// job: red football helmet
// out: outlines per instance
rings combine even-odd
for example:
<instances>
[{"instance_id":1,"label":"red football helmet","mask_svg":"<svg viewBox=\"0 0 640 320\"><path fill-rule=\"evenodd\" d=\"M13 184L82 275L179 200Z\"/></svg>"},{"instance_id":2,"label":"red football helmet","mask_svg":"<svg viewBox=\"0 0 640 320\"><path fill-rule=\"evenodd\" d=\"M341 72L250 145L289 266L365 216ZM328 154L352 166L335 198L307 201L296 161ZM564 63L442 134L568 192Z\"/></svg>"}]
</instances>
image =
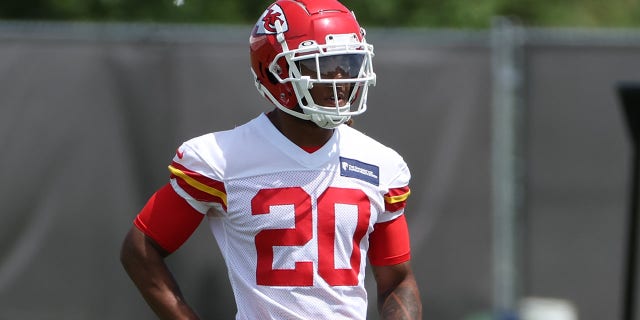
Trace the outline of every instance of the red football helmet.
<instances>
[{"instance_id":1,"label":"red football helmet","mask_svg":"<svg viewBox=\"0 0 640 320\"><path fill-rule=\"evenodd\" d=\"M351 116L363 113L366 109L368 86L375 83L376 76L372 68L373 46L366 42L364 29L360 27L353 13L336 0L278 0L267 8L257 22L250 37L250 47L251 69L255 77L255 83L258 91L279 108L288 113L299 118L312 121L322 128L333 128L347 121Z\"/></svg>"}]
</instances>

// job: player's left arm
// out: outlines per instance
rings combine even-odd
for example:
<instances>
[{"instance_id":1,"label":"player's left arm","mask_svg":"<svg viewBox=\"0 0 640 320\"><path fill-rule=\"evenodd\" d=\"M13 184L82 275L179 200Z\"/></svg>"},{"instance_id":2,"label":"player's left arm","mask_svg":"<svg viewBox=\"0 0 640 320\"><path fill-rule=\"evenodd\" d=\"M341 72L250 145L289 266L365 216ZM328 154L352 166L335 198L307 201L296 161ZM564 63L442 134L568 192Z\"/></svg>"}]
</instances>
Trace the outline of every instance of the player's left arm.
<instances>
[{"instance_id":1,"label":"player's left arm","mask_svg":"<svg viewBox=\"0 0 640 320\"><path fill-rule=\"evenodd\" d=\"M409 261L389 266L373 266L372 270L377 283L378 305L378 310L382 319L392 319L396 320L403 319L422 319L422 305L419 290Z\"/></svg>"},{"instance_id":2,"label":"player's left arm","mask_svg":"<svg viewBox=\"0 0 640 320\"><path fill-rule=\"evenodd\" d=\"M382 319L422 319L422 307L420 293L410 262L410 245L408 228L405 216L401 215L395 219L387 222L377 223L370 237L369 258L371 262L373 274L377 283L378 309Z\"/></svg>"},{"instance_id":3,"label":"player's left arm","mask_svg":"<svg viewBox=\"0 0 640 320\"><path fill-rule=\"evenodd\" d=\"M422 306L420 293L410 262L411 256L409 230L404 211L410 192L409 184L410 173L405 161L399 161L400 165L397 170L397 174L389 184L388 192L384 195L385 211L381 220L375 224L373 232L369 236L369 247L368 256L377 285L378 309L382 319L392 320L409 319L422 319Z\"/></svg>"}]
</instances>

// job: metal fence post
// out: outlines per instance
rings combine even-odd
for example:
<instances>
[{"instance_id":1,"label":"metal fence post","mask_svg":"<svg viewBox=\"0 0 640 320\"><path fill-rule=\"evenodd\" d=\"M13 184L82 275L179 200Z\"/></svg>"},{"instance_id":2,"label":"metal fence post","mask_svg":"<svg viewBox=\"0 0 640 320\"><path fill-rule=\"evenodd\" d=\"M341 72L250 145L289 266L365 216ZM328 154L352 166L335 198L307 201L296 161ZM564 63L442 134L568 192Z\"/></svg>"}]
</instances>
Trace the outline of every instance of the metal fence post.
<instances>
[{"instance_id":1,"label":"metal fence post","mask_svg":"<svg viewBox=\"0 0 640 320\"><path fill-rule=\"evenodd\" d=\"M493 91L492 102L492 225L492 240L493 308L496 319L517 319L516 311L520 282L518 249L522 230L520 225L523 207L523 163L522 146L524 129L522 88L523 84L522 51L524 42L523 29L504 17L496 17L493 22L491 33L491 54Z\"/></svg>"}]
</instances>

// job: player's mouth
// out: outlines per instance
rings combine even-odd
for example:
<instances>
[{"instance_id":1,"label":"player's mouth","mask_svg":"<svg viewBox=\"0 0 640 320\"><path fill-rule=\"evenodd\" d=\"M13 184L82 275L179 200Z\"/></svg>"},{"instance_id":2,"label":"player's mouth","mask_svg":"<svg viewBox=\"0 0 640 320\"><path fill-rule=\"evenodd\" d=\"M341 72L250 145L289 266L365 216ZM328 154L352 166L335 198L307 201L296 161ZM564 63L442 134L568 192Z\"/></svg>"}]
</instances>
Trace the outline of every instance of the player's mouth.
<instances>
[{"instance_id":1,"label":"player's mouth","mask_svg":"<svg viewBox=\"0 0 640 320\"><path fill-rule=\"evenodd\" d=\"M332 107L336 106L336 102L338 107L344 106L346 103L346 97L344 93L340 92L338 92L337 99L336 98L333 94L328 95L322 100L322 104L323 106Z\"/></svg>"},{"instance_id":2,"label":"player's mouth","mask_svg":"<svg viewBox=\"0 0 640 320\"><path fill-rule=\"evenodd\" d=\"M346 105L346 101L342 99L337 100L337 104L335 99L327 99L322 101L324 102L320 104L322 105L320 106L327 107L336 107L336 105L339 107Z\"/></svg>"}]
</instances>

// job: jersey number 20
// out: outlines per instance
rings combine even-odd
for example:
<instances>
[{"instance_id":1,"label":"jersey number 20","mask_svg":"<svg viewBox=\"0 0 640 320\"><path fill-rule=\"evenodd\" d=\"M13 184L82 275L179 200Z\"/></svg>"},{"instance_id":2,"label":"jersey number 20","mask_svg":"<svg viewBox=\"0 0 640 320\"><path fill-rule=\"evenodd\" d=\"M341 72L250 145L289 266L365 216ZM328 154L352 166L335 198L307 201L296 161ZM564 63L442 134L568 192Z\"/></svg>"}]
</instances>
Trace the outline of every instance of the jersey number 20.
<instances>
[{"instance_id":1,"label":"jersey number 20","mask_svg":"<svg viewBox=\"0 0 640 320\"><path fill-rule=\"evenodd\" d=\"M318 198L317 202L318 220L317 224L318 248L318 274L329 284L333 286L352 286L357 285L361 259L360 250L360 242L365 235L368 227L370 216L370 202L363 190L329 187ZM269 229L260 231L255 237L255 242L257 253L257 268L256 273L258 285L279 286L313 286L313 262L307 261L296 261L294 269L273 269L273 246L301 246L311 241L313 236L311 196L300 187L261 189L252 200L251 206L253 215L266 214L270 212L269 206L286 205L293 205L295 213L295 228ZM352 205L357 206L357 224L352 239L352 250L349 263L350 269L335 268L336 212L336 204Z\"/></svg>"}]
</instances>

